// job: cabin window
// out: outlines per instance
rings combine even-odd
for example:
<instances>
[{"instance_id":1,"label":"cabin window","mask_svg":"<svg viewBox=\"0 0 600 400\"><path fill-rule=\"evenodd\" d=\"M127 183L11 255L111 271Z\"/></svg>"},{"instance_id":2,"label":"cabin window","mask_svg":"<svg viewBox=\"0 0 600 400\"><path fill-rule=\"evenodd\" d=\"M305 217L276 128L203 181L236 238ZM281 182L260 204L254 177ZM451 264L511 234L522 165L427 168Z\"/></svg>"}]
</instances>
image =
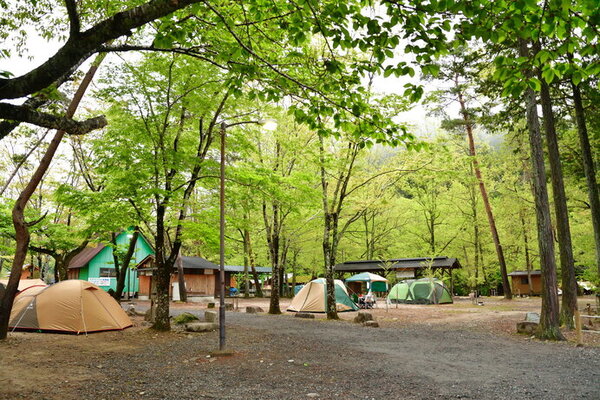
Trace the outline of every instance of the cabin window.
<instances>
[{"instance_id":1,"label":"cabin window","mask_svg":"<svg viewBox=\"0 0 600 400\"><path fill-rule=\"evenodd\" d=\"M114 268L100 268L99 276L102 277L116 277L116 272Z\"/></svg>"},{"instance_id":2,"label":"cabin window","mask_svg":"<svg viewBox=\"0 0 600 400\"><path fill-rule=\"evenodd\" d=\"M525 277L521 277L521 284L523 285L527 285L529 283L528 278L527 276L523 276Z\"/></svg>"}]
</instances>

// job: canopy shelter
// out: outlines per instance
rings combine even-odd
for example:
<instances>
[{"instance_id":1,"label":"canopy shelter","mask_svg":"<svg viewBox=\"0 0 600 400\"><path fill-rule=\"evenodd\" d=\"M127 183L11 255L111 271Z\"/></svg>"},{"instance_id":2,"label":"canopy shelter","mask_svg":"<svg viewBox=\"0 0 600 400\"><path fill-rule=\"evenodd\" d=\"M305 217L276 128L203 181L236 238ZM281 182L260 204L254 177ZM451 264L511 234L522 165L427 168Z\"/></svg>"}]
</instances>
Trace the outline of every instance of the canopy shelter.
<instances>
[{"instance_id":1,"label":"canopy shelter","mask_svg":"<svg viewBox=\"0 0 600 400\"><path fill-rule=\"evenodd\" d=\"M376 274L368 272L364 272L351 276L350 278L346 279L346 283L357 282L367 282L367 291L378 292L387 292L387 284L388 280L386 278Z\"/></svg>"},{"instance_id":2,"label":"canopy shelter","mask_svg":"<svg viewBox=\"0 0 600 400\"><path fill-rule=\"evenodd\" d=\"M109 294L90 282L79 280L66 280L47 287L34 286L24 290L15 298L9 322L9 329L77 333L75 334L112 330L121 330L132 326L132 322L122 308Z\"/></svg>"},{"instance_id":3,"label":"canopy shelter","mask_svg":"<svg viewBox=\"0 0 600 400\"><path fill-rule=\"evenodd\" d=\"M323 277L312 281L305 285L292 300L290 305L286 310L292 312L305 312L322 313L326 312L326 299L327 295L326 288L326 281ZM334 280L335 288L336 308L338 312L355 311L359 308L350 298L344 284L339 280Z\"/></svg>"},{"instance_id":4,"label":"canopy shelter","mask_svg":"<svg viewBox=\"0 0 600 400\"><path fill-rule=\"evenodd\" d=\"M388 295L389 301L393 303L420 304L438 304L453 303L452 297L447 288L441 280L425 278L414 280L407 280L400 282L393 286Z\"/></svg>"},{"instance_id":5,"label":"canopy shelter","mask_svg":"<svg viewBox=\"0 0 600 400\"><path fill-rule=\"evenodd\" d=\"M394 272L397 279L417 279L423 277L427 270L439 273L442 277L447 276L450 278L450 288L453 293L453 270L461 267L458 259L444 256L438 257L428 257L376 260L347 261L343 263L337 264L334 268L336 272L348 272L352 273L365 272L381 273Z\"/></svg>"}]
</instances>

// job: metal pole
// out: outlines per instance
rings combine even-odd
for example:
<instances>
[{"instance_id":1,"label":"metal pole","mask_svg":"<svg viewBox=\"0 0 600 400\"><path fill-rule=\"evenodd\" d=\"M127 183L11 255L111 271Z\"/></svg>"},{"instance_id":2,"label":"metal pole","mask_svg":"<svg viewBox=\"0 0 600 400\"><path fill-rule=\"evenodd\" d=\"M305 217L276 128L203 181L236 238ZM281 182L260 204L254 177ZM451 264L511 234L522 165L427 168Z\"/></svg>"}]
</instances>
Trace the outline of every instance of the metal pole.
<instances>
[{"instance_id":1,"label":"metal pole","mask_svg":"<svg viewBox=\"0 0 600 400\"><path fill-rule=\"evenodd\" d=\"M224 350L226 344L225 329L225 277L224 264L225 246L224 242L225 238L225 160L225 152L226 126L225 122L223 122L220 129L221 139L221 146L220 150L221 154L220 167L220 291L219 324L219 350Z\"/></svg>"}]
</instances>

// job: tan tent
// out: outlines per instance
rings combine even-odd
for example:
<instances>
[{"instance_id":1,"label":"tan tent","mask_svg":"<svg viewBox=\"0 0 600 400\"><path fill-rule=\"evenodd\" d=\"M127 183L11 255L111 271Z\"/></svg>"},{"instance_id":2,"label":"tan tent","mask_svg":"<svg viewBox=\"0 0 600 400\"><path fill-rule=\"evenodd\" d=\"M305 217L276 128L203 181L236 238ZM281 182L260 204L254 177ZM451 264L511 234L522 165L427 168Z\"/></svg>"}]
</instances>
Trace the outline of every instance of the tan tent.
<instances>
[{"instance_id":1,"label":"tan tent","mask_svg":"<svg viewBox=\"0 0 600 400\"><path fill-rule=\"evenodd\" d=\"M120 306L109 294L90 282L79 280L68 280L46 287L31 287L21 292L15 299L9 323L9 329L35 330L83 333L112 330L121 330L132 326L131 320Z\"/></svg>"},{"instance_id":2,"label":"tan tent","mask_svg":"<svg viewBox=\"0 0 600 400\"><path fill-rule=\"evenodd\" d=\"M39 279L23 279L19 280L18 288L18 292L20 292L32 286L40 286L44 287L47 286L45 282L43 280ZM2 284L6 287L8 284L8 279L4 279L6 280L0 280L0 284Z\"/></svg>"},{"instance_id":3,"label":"tan tent","mask_svg":"<svg viewBox=\"0 0 600 400\"><path fill-rule=\"evenodd\" d=\"M325 279L321 278L312 281L307 284L296 294L287 310L293 312L316 312L314 313L326 312L326 284ZM338 312L350 311L354 311L358 310L358 306L351 300L343 283L339 280L335 280L336 308Z\"/></svg>"}]
</instances>

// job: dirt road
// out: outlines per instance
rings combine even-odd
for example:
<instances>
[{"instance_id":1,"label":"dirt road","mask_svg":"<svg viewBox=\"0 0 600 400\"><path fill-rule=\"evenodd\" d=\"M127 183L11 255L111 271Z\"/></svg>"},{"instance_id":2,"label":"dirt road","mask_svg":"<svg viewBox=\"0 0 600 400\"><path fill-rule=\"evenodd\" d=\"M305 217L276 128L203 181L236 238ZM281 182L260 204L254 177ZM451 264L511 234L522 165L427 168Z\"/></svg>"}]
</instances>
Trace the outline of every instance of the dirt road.
<instances>
[{"instance_id":1,"label":"dirt road","mask_svg":"<svg viewBox=\"0 0 600 400\"><path fill-rule=\"evenodd\" d=\"M124 331L82 336L15 333L6 344L0 344L0 399L348 399L432 399L600 399L600 347L575 348L572 343L544 343L525 338L486 332L444 323L401 324L396 321L382 324L382 328L366 328L348 321L304 320L287 315L277 316L227 312L227 346L235 352L234 356L214 359L205 356L217 346L219 333L197 334L156 334L141 327Z\"/></svg>"}]
</instances>

